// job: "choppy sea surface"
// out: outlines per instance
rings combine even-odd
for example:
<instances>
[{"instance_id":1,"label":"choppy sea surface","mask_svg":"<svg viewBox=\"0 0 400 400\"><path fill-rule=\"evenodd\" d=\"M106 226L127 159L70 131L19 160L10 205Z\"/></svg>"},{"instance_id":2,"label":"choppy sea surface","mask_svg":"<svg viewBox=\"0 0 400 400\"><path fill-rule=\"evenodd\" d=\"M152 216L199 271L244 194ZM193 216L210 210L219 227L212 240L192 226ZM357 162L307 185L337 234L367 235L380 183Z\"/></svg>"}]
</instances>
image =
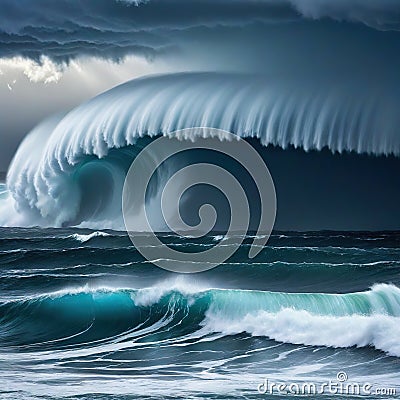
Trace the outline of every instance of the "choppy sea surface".
<instances>
[{"instance_id":1,"label":"choppy sea surface","mask_svg":"<svg viewBox=\"0 0 400 400\"><path fill-rule=\"evenodd\" d=\"M0 228L0 399L51 399L55 398L108 399L154 398L158 399L283 398L283 394L258 393L258 387L262 382L299 383L322 383L337 379L337 372L346 372L347 382L372 384L370 398L398 398L400 394L400 232L275 232L257 257L251 260L246 256L253 237L248 235L234 256L215 269L198 274L180 275L162 270L142 258L124 232L74 229ZM170 234L159 234L163 241L173 248L185 251L201 251L222 241L219 235L209 235L201 239L183 238ZM398 394L381 395L376 392L382 389L394 388ZM314 398L345 398L329 392Z\"/></svg>"}]
</instances>

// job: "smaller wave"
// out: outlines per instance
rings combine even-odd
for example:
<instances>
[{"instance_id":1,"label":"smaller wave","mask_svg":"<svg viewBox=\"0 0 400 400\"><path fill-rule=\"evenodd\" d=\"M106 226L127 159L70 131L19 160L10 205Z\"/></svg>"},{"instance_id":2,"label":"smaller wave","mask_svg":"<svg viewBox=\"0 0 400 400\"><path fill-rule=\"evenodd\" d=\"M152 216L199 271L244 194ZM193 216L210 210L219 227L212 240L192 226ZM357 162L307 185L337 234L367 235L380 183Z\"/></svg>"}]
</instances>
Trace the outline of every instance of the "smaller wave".
<instances>
[{"instance_id":1,"label":"smaller wave","mask_svg":"<svg viewBox=\"0 0 400 400\"><path fill-rule=\"evenodd\" d=\"M127 287L89 286L70 288L46 294L0 299L0 315L2 335L10 335L19 343L30 343L34 336L38 341L64 337L82 331L90 325L90 340L107 337L141 326L147 321L151 326L167 319L172 323L169 330L164 331L166 338L177 337L190 333L205 335L220 333L224 335L236 335L245 333L287 343L340 348L353 347L371 347L400 358L400 289L394 285L382 284L375 285L368 291L343 294L270 292L265 291L213 288L183 279L164 281L153 287L137 289ZM69 331L65 333L65 327L70 327Z\"/></svg>"},{"instance_id":2,"label":"smaller wave","mask_svg":"<svg viewBox=\"0 0 400 400\"><path fill-rule=\"evenodd\" d=\"M68 237L68 238L72 238L76 240L81 243L84 243L96 237L105 237L112 236L109 234L101 231L97 231L90 234L85 235L83 234L78 234L76 233L69 236Z\"/></svg>"}]
</instances>

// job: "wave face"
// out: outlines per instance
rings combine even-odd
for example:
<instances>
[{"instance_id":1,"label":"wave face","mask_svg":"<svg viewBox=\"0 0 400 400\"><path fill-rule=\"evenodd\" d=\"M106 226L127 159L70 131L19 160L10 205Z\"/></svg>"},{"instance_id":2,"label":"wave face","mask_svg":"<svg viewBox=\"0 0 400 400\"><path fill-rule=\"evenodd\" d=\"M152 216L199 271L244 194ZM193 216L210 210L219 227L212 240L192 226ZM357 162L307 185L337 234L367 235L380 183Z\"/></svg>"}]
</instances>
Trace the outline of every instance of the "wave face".
<instances>
[{"instance_id":1,"label":"wave face","mask_svg":"<svg viewBox=\"0 0 400 400\"><path fill-rule=\"evenodd\" d=\"M400 137L397 133L400 119L396 106L397 95L386 88L368 88L368 92L356 84L330 89L319 83L303 85L281 84L262 78L228 74L188 73L152 77L131 81L110 90L81 105L63 117L57 116L42 123L28 135L17 151L8 173L7 184L10 194L8 201L0 201L1 225L20 225L65 226L81 224L92 227L123 228L120 203L122 186L127 169L141 148L154 136L171 134L176 130L195 127L209 127L227 130L243 137L257 137L263 145L292 146L307 150L327 148L334 152L350 151L378 155L400 155Z\"/></svg>"}]
</instances>

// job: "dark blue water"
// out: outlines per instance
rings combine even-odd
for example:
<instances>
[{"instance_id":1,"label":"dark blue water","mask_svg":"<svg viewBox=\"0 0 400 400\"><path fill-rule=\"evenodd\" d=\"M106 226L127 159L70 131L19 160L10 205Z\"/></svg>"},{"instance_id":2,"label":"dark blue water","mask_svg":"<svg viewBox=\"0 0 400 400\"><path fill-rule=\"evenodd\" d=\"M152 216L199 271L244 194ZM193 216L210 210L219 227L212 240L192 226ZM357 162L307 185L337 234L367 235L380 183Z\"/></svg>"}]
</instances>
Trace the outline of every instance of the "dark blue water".
<instances>
[{"instance_id":1,"label":"dark blue water","mask_svg":"<svg viewBox=\"0 0 400 400\"><path fill-rule=\"evenodd\" d=\"M258 256L250 261L246 256L253 237L247 237L237 253L222 265L207 272L182 276L162 270L143 259L123 232L72 229L0 228L0 397L7 399L65 398L110 399L135 398L211 398L282 398L282 396L257 393L257 386L266 379L276 382L310 382L321 383L334 379L339 371L347 372L349 382L370 382L374 389L395 388L400 395L400 232L341 232L275 233ZM215 245L220 239L216 234L197 240L163 234L163 241L174 248L196 251ZM368 398L393 398L397 396L379 396L372 393ZM322 398L339 398L328 394Z\"/></svg>"}]
</instances>

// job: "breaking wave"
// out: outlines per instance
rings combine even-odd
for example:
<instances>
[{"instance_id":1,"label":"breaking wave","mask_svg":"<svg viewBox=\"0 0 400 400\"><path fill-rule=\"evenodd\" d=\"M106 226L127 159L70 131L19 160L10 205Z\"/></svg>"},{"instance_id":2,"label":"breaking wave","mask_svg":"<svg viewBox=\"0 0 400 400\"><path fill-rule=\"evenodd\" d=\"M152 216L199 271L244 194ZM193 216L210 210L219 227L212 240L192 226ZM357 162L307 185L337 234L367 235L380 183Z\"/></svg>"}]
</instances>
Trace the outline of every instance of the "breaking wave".
<instances>
[{"instance_id":1,"label":"breaking wave","mask_svg":"<svg viewBox=\"0 0 400 400\"><path fill-rule=\"evenodd\" d=\"M263 144L284 147L292 146L306 150L328 148L334 152L348 151L378 155L400 155L400 138L397 129L400 124L396 94L381 96L382 88L363 90L362 85L342 86L328 89L319 83L303 85L282 85L264 78L229 74L199 73L188 73L149 77L131 81L110 90L83 104L64 116L57 116L44 121L29 134L19 148L10 167L7 179L8 196L0 200L0 224L8 226L82 226L97 229L123 229L121 210L121 193L127 169L142 147L157 135L172 135L177 130L196 127L211 127L225 130L246 138L255 137Z\"/></svg>"},{"instance_id":2,"label":"breaking wave","mask_svg":"<svg viewBox=\"0 0 400 400\"><path fill-rule=\"evenodd\" d=\"M396 286L384 284L375 285L372 289L366 292L343 294L266 292L262 291L202 288L179 282L141 289L132 289L99 287L93 289L86 287L61 291L45 295L0 301L1 339L22 346L24 341L31 342L34 337L38 345L52 341L67 345L71 342L85 342L119 336L128 331L132 334L138 330L168 331L170 336L177 337L194 333L198 336L213 334L234 335L245 333L287 343L344 348L353 346L364 347L372 346L391 355L400 357L399 333L400 301L400 290ZM8 339L8 332L16 329L21 334ZM46 319L49 314L57 316L53 319Z\"/></svg>"}]
</instances>

